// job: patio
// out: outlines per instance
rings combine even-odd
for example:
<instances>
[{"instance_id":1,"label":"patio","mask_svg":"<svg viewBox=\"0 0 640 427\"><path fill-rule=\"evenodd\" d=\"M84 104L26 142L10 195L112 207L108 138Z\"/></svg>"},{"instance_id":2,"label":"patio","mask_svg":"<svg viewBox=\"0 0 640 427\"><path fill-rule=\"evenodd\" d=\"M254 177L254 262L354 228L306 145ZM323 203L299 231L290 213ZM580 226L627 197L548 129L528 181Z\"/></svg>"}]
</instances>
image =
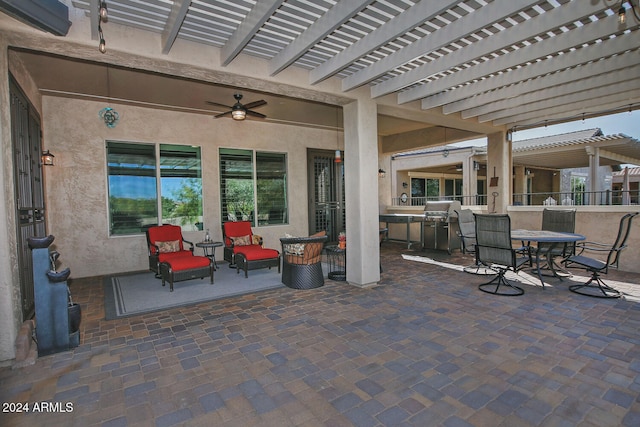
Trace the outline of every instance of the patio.
<instances>
[{"instance_id":1,"label":"patio","mask_svg":"<svg viewBox=\"0 0 640 427\"><path fill-rule=\"evenodd\" d=\"M637 426L640 422L640 316L638 274L611 272L607 278L631 297L607 301L579 296L567 291L568 281L551 281L544 291L538 282L524 283L525 295L513 299L479 293L477 287L486 277L469 275L446 265L470 265L472 256L439 252L421 253L404 249L404 244L383 243L380 260L384 269L379 285L365 289L329 280L323 288L307 291L283 289L120 320L104 321L101 278L80 279L70 283L74 297L83 307L82 344L75 350L37 359L36 364L22 369L0 368L0 393L3 402L73 402L72 413L0 414L1 425L76 425L133 426L137 425L296 426L397 426L401 425L494 426ZM400 253L427 256L447 264L443 266L403 260Z\"/></svg>"}]
</instances>

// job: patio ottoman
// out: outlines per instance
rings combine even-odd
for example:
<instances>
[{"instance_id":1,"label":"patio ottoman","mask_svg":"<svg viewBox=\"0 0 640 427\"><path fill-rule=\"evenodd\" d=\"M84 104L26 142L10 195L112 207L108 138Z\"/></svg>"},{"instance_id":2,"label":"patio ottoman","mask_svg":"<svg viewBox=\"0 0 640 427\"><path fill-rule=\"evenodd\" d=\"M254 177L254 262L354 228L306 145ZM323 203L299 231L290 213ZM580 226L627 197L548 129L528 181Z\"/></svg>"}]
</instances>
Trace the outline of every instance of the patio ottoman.
<instances>
[{"instance_id":1,"label":"patio ottoman","mask_svg":"<svg viewBox=\"0 0 640 427\"><path fill-rule=\"evenodd\" d=\"M167 261L160 263L160 271L162 279L162 286L165 286L165 281L169 281L170 287L170 292L173 292L173 286L174 282L188 280L198 278L210 277L210 283L214 284L213 271L213 263L209 257L199 256L184 255L186 256L174 257Z\"/></svg>"},{"instance_id":2,"label":"patio ottoman","mask_svg":"<svg viewBox=\"0 0 640 427\"><path fill-rule=\"evenodd\" d=\"M248 245L238 248L235 254L235 258L237 273L239 273L240 269L244 270L246 279L248 276L248 270L252 270L266 267L270 268L276 266L278 267L278 273L280 273L280 254L278 250L263 248L258 245Z\"/></svg>"}]
</instances>

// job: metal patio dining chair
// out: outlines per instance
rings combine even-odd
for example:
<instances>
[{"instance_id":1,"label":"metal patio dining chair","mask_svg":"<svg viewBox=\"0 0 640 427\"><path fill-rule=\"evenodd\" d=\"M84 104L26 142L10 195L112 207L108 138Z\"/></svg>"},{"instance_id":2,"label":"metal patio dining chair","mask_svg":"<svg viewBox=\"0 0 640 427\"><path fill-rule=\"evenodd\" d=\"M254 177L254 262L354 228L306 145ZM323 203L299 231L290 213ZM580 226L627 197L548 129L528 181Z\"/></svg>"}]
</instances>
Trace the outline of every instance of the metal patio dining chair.
<instances>
[{"instance_id":1,"label":"metal patio dining chair","mask_svg":"<svg viewBox=\"0 0 640 427\"><path fill-rule=\"evenodd\" d=\"M529 246L529 253L531 260L535 259L536 268L539 273L542 267L544 270L545 264L549 268L550 263L554 263L554 258L559 257L566 257L575 253L575 243L565 243L561 245L550 243L539 242L536 247ZM542 230L546 231L575 233L575 223L576 209L552 209L546 208L543 210L542 223ZM560 268L556 263L554 267ZM541 260L543 264L541 268Z\"/></svg>"},{"instance_id":2,"label":"metal patio dining chair","mask_svg":"<svg viewBox=\"0 0 640 427\"><path fill-rule=\"evenodd\" d=\"M478 286L481 291L497 295L510 296L522 295L524 290L508 281L505 277L505 273L510 270L517 273L524 264L528 263L528 257L520 257L517 252L512 246L510 217L505 214L475 214L476 256L477 262L494 270L497 275L490 281Z\"/></svg>"},{"instance_id":3,"label":"metal patio dining chair","mask_svg":"<svg viewBox=\"0 0 640 427\"><path fill-rule=\"evenodd\" d=\"M565 265L568 267L575 265L585 269L592 274L591 278L584 284L578 284L569 286L570 291L587 296L602 298L619 298L621 295L620 291L607 285L600 277L601 274L607 274L609 268L617 268L621 253L627 246L626 242L630 233L633 218L639 214L639 212L625 214L620 221L617 237L612 245L594 242L584 242L577 245L576 249L577 255L573 255L564 260ZM582 255L585 251L590 252L595 252L606 253L606 258L602 259L595 258Z\"/></svg>"},{"instance_id":4,"label":"metal patio dining chair","mask_svg":"<svg viewBox=\"0 0 640 427\"><path fill-rule=\"evenodd\" d=\"M475 219L473 211L469 209L463 209L461 210L455 210L458 220L459 229L458 234L461 240L461 250L463 254L469 253L474 255L474 264L466 266L462 270L468 273L481 275L495 274L495 271L485 266L478 262L475 256L476 249L475 224Z\"/></svg>"}]
</instances>

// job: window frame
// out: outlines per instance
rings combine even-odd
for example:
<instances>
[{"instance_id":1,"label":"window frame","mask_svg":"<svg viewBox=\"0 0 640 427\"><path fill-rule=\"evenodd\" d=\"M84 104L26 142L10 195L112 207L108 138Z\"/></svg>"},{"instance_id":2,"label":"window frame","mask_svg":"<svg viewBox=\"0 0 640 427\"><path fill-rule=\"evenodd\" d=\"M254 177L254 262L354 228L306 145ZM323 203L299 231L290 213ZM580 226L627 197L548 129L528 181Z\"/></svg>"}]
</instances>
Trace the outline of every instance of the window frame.
<instances>
[{"instance_id":1,"label":"window frame","mask_svg":"<svg viewBox=\"0 0 640 427\"><path fill-rule=\"evenodd\" d=\"M204 213L204 197L202 171L202 147L192 145L154 142L142 142L115 140L105 140L105 147L107 224L109 237L123 237L143 234L145 227L167 223L174 223L181 226L187 225L180 221L176 221L177 217L163 216L163 197L167 199L166 192L163 196L163 180L170 178L166 173L167 168L163 168L163 160L171 156L163 156L163 152L171 151L171 147L180 147L176 152L183 151L187 152L186 146L192 148L198 163L189 175L196 175L183 178L194 178L199 180L197 187L199 195L197 210L193 227L199 231L198 224L202 224ZM124 161L130 161L129 165L139 165L143 163L136 163L133 154L137 148L142 153L146 152L153 155L148 155L150 169L146 175L154 179L153 198L148 196L149 204L153 203L155 211L150 215L143 212L136 218L139 211L133 212L130 218L124 219L134 223L123 227L117 227L113 216L115 211L112 201L112 197L124 197L115 195L117 192L111 178L118 175L111 172L116 168L112 164L112 155L122 155ZM131 177L144 177L144 173L131 173ZM120 192L124 189L126 185L121 185ZM123 215L128 216L128 212L124 211ZM127 152L127 145L131 152ZM127 158L127 154L132 156Z\"/></svg>"},{"instance_id":2,"label":"window frame","mask_svg":"<svg viewBox=\"0 0 640 427\"><path fill-rule=\"evenodd\" d=\"M287 152L272 150L260 150L243 148L223 147L219 147L218 151L219 157L220 201L220 208L221 222L223 223L232 221L247 220L251 221L252 227L259 227L280 226L289 224L289 166L288 164L289 156ZM270 216L272 212L261 212L265 208L260 206L258 186L259 188L259 159L260 155L273 156L280 156L280 160L284 169L284 175L279 179L282 179L282 203L284 206L280 211L282 218L281 222L273 223L269 223L266 215ZM242 216L228 212L227 193L226 182L229 178L229 174L226 173L227 167L222 163L227 161L234 153L239 156L250 153L250 162L251 168L250 172L251 186L252 191L251 196L251 210L249 214L243 211L239 211Z\"/></svg>"}]
</instances>

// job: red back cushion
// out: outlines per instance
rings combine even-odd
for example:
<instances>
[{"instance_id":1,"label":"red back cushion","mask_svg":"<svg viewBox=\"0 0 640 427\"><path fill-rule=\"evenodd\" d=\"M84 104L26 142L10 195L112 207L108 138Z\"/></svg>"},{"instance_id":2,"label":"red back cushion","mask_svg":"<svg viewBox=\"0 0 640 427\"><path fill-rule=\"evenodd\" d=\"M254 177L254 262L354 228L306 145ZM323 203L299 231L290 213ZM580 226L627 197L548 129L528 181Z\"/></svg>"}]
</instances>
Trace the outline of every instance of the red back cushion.
<instances>
[{"instance_id":1,"label":"red back cushion","mask_svg":"<svg viewBox=\"0 0 640 427\"><path fill-rule=\"evenodd\" d=\"M225 246L231 246L231 242L230 238L246 236L252 236L251 223L250 221L239 221L235 222L227 222L223 224L225 239Z\"/></svg>"},{"instance_id":2,"label":"red back cushion","mask_svg":"<svg viewBox=\"0 0 640 427\"><path fill-rule=\"evenodd\" d=\"M180 226L170 225L164 225L160 226L150 227L148 231L149 240L152 245L157 245L157 242L179 241L179 250L184 250L183 246L181 228ZM151 249L152 253L155 253L155 248L152 246Z\"/></svg>"}]
</instances>

